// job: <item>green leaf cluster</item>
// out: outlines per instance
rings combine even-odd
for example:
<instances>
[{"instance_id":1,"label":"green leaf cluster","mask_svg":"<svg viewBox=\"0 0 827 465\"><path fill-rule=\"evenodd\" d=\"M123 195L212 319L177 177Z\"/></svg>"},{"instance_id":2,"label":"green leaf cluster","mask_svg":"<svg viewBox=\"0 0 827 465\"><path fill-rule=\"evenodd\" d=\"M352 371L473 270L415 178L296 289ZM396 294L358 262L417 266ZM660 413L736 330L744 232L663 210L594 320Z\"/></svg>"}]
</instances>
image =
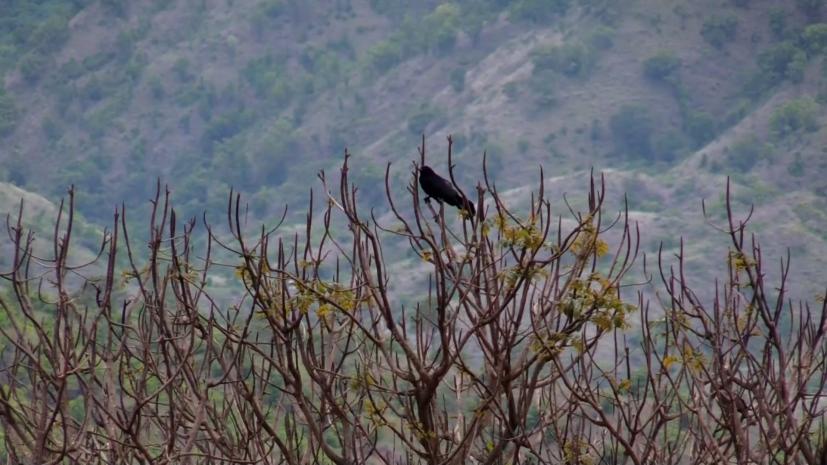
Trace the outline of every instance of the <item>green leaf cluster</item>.
<instances>
[{"instance_id":1,"label":"green leaf cluster","mask_svg":"<svg viewBox=\"0 0 827 465\"><path fill-rule=\"evenodd\" d=\"M801 132L812 132L818 129L818 122L817 117L819 109L818 104L811 98L807 97L803 97L788 101L776 109L772 114L770 118L770 127L774 136L778 138L783 138Z\"/></svg>"}]
</instances>

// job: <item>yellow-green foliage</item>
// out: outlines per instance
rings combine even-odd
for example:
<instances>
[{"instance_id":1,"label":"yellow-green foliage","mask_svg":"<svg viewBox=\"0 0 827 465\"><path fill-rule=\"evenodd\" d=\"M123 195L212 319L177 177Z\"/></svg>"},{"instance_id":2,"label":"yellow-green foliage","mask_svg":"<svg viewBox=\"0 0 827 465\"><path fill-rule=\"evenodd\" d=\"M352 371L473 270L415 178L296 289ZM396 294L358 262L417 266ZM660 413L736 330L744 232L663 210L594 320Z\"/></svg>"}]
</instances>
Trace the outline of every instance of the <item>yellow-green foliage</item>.
<instances>
[{"instance_id":1,"label":"yellow-green foliage","mask_svg":"<svg viewBox=\"0 0 827 465\"><path fill-rule=\"evenodd\" d=\"M543 245L543 238L542 233L539 229L535 218L533 218L524 226L511 221L502 214L495 216L494 222L501 235L503 247L513 247L529 249L536 249ZM490 225L484 225L482 233L487 234L490 229Z\"/></svg>"}]
</instances>

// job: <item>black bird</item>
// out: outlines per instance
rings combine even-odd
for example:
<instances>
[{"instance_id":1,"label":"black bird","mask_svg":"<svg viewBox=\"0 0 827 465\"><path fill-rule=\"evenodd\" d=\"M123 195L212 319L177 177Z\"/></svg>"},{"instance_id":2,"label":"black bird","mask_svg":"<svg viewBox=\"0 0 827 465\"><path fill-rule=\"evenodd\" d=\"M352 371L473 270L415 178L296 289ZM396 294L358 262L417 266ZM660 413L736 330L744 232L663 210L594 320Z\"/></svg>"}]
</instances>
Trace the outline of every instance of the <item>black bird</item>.
<instances>
[{"instance_id":1,"label":"black bird","mask_svg":"<svg viewBox=\"0 0 827 465\"><path fill-rule=\"evenodd\" d=\"M464 197L453 187L451 183L434 172L430 167L423 165L420 170L419 177L419 183L426 195L425 200L426 204L433 198L440 202L444 202L461 210L465 210L468 214L473 216L475 212L475 208L474 203Z\"/></svg>"}]
</instances>

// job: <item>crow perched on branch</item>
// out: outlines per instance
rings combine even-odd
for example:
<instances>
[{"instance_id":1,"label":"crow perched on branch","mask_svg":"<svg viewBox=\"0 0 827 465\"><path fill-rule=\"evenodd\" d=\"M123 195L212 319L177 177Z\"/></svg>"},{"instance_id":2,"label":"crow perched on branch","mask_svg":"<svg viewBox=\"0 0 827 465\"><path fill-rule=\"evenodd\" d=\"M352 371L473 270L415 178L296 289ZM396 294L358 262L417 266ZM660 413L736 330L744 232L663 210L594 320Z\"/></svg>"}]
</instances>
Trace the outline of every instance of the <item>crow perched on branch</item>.
<instances>
[{"instance_id":1,"label":"crow perched on branch","mask_svg":"<svg viewBox=\"0 0 827 465\"><path fill-rule=\"evenodd\" d=\"M464 197L453 187L451 183L434 172L430 167L423 165L420 170L419 177L419 183L426 195L425 202L429 203L431 197L440 202L444 202L461 210L465 210L468 214L473 216L475 212L475 207L474 203Z\"/></svg>"}]
</instances>

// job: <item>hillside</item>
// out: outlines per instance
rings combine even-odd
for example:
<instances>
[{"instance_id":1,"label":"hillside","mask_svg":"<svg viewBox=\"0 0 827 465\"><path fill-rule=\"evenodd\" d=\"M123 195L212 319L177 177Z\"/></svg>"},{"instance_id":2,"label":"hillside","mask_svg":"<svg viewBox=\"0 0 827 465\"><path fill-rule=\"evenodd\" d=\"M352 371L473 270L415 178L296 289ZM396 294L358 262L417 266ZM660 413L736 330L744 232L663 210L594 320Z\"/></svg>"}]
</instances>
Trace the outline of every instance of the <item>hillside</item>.
<instances>
[{"instance_id":1,"label":"hillside","mask_svg":"<svg viewBox=\"0 0 827 465\"><path fill-rule=\"evenodd\" d=\"M593 0L416 2L415 8L400 0L267 0L248 2L225 0L47 0L38 2L4 1L0 37L0 70L5 88L0 93L0 179L56 201L70 183L79 187L79 208L90 221L108 225L114 206L123 199L131 208L145 209L157 176L171 184L178 206L186 214L221 218L231 185L245 194L256 217L268 223L289 203L292 221L299 222L317 170L336 167L346 146L354 155L355 176L365 203L381 205L384 165L391 161L394 186L402 193L421 132L427 134L431 164L444 171L444 137L454 135L459 181L471 187L482 175L481 156L486 151L496 185L519 203L523 185L536 182L538 165L545 166L554 199L580 189L590 166L605 172L615 199L627 192L633 217L640 221L645 250L652 252L662 240L672 250L683 234L703 279L726 265L719 250L710 255L715 231L703 222L701 198L719 216L726 175L731 176L740 205L756 204L755 225L773 260L789 246L808 299L822 288L820 271L827 262L827 161L824 156L827 91L827 29L820 0L780 2L752 0L716 1Z\"/></svg>"},{"instance_id":2,"label":"hillside","mask_svg":"<svg viewBox=\"0 0 827 465\"><path fill-rule=\"evenodd\" d=\"M53 238L55 231L55 222L58 216L59 207L40 195L27 191L8 183L0 182L0 219L3 235L0 241L0 268L4 273L10 271L14 255L13 236L22 201L22 216L20 220L24 227L23 240L29 232L33 232L32 253L37 257L47 260L54 258ZM102 230L78 215L73 225L72 253L68 264L75 266L91 262L97 256L102 238ZM100 274L100 268L94 267L83 271L85 277L91 277L91 273ZM66 205L60 231L65 232L68 209ZM32 270L32 275L47 276L49 271L41 274L42 269ZM36 266L42 264L39 260L35 260Z\"/></svg>"}]
</instances>

